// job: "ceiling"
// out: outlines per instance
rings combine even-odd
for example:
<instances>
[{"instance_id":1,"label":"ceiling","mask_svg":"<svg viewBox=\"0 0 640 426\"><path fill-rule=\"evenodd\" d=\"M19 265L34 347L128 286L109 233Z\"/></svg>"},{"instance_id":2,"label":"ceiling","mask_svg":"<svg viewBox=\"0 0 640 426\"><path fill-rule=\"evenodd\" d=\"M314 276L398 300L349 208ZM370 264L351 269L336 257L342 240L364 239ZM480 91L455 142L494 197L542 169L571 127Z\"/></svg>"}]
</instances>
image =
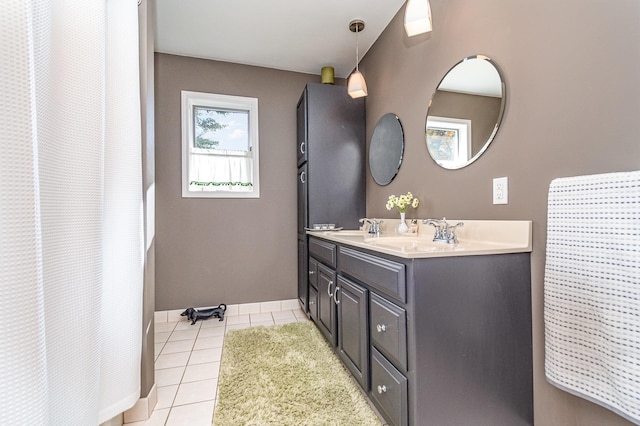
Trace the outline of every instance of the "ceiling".
<instances>
[{"instance_id":1,"label":"ceiling","mask_svg":"<svg viewBox=\"0 0 640 426\"><path fill-rule=\"evenodd\" d=\"M299 0L156 0L157 9L155 51L160 52L320 75L322 66L334 66L336 77L347 77L355 67L356 36L349 29L349 22L356 18L365 21L365 29L358 35L360 58L366 53L401 7L405 0L325 0L321 1Z\"/></svg>"}]
</instances>

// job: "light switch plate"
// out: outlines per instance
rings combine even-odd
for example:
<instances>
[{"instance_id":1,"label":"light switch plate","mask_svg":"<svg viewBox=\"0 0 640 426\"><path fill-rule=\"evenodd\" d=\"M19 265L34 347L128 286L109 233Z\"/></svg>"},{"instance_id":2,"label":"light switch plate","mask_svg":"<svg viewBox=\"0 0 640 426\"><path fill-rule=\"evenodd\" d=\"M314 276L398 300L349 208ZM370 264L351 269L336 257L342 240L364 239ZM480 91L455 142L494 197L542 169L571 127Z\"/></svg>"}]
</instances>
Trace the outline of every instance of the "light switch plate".
<instances>
[{"instance_id":1,"label":"light switch plate","mask_svg":"<svg viewBox=\"0 0 640 426\"><path fill-rule=\"evenodd\" d=\"M508 177L502 177L500 178L493 178L493 205L502 204L508 204Z\"/></svg>"}]
</instances>

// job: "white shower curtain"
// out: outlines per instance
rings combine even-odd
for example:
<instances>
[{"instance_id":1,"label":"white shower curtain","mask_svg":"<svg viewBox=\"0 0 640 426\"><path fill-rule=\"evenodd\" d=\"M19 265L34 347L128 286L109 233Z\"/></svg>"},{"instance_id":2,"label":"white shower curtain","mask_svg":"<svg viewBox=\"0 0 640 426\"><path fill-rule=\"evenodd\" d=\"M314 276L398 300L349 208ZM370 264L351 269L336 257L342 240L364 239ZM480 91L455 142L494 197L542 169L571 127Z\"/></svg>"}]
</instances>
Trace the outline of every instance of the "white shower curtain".
<instances>
[{"instance_id":1,"label":"white shower curtain","mask_svg":"<svg viewBox=\"0 0 640 426\"><path fill-rule=\"evenodd\" d=\"M137 0L1 0L0 13L0 425L96 425L131 407L139 397L141 334L143 253L137 11Z\"/></svg>"}]
</instances>

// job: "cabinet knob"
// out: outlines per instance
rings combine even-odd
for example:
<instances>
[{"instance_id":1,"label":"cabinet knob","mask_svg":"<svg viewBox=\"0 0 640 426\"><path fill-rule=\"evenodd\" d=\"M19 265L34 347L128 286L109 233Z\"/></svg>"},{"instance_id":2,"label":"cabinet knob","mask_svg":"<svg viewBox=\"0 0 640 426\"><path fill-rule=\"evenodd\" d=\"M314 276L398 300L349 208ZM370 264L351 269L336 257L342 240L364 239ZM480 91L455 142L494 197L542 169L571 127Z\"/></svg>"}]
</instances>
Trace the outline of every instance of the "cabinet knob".
<instances>
[{"instance_id":1,"label":"cabinet knob","mask_svg":"<svg viewBox=\"0 0 640 426\"><path fill-rule=\"evenodd\" d=\"M377 390L379 394L386 393L387 389L385 385L378 385L377 388Z\"/></svg>"},{"instance_id":2,"label":"cabinet knob","mask_svg":"<svg viewBox=\"0 0 640 426\"><path fill-rule=\"evenodd\" d=\"M384 324L380 325L382 324L377 324L376 328L378 333L385 332L386 330L386 326Z\"/></svg>"},{"instance_id":3,"label":"cabinet knob","mask_svg":"<svg viewBox=\"0 0 640 426\"><path fill-rule=\"evenodd\" d=\"M308 274L310 275L314 275L315 271L311 270L309 270Z\"/></svg>"},{"instance_id":4,"label":"cabinet knob","mask_svg":"<svg viewBox=\"0 0 640 426\"><path fill-rule=\"evenodd\" d=\"M309 301L309 304L310 306L315 304L315 301Z\"/></svg>"}]
</instances>

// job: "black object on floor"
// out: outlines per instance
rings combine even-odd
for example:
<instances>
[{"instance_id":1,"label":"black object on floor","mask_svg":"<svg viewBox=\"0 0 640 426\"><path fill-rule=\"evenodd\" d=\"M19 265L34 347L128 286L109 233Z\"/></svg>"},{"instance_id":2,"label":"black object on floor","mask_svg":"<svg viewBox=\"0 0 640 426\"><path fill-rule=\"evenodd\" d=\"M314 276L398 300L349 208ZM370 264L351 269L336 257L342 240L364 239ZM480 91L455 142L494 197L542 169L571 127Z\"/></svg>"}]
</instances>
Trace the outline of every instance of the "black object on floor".
<instances>
[{"instance_id":1,"label":"black object on floor","mask_svg":"<svg viewBox=\"0 0 640 426\"><path fill-rule=\"evenodd\" d=\"M195 324L199 320L205 320L214 317L219 318L219 322L224 320L224 314L226 310L226 304L220 304L218 307L209 309L200 310L190 307L180 314L181 316L185 316L192 321L191 325Z\"/></svg>"}]
</instances>

